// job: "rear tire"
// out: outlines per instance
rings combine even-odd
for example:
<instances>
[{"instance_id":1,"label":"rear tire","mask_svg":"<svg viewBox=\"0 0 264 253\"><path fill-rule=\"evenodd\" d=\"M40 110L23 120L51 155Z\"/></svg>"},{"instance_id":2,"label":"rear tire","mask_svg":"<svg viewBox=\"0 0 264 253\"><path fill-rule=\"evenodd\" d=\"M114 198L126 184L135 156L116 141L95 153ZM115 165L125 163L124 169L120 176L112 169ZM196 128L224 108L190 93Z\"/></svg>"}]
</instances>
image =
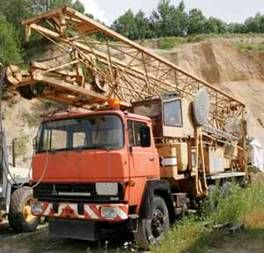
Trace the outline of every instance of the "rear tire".
<instances>
[{"instance_id":1,"label":"rear tire","mask_svg":"<svg viewBox=\"0 0 264 253\"><path fill-rule=\"evenodd\" d=\"M33 193L31 188L29 187L24 187L16 189L13 193L12 192L9 214L8 216L9 224L14 231L18 233L23 232L31 232L35 231L39 223L39 217L33 216L31 212L31 207L30 205L33 199Z\"/></svg>"},{"instance_id":2,"label":"rear tire","mask_svg":"<svg viewBox=\"0 0 264 253\"><path fill-rule=\"evenodd\" d=\"M151 218L149 219L139 219L138 230L134 234L134 238L137 244L141 249L148 250L150 245L153 245L158 243L164 236L164 235L168 230L170 225L168 208L163 198L162 198L158 196L154 196L152 203L151 214Z\"/></svg>"}]
</instances>

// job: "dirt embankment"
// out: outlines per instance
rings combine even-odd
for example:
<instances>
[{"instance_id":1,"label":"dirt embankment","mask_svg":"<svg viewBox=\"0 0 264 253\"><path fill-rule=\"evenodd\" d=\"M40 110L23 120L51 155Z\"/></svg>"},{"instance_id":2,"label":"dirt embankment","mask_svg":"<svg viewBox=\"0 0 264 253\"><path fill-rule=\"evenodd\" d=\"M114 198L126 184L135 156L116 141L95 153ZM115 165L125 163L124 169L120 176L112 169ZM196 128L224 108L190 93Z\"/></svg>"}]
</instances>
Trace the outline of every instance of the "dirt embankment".
<instances>
[{"instance_id":1,"label":"dirt embankment","mask_svg":"<svg viewBox=\"0 0 264 253\"><path fill-rule=\"evenodd\" d=\"M166 51L164 50L156 50L159 54L168 59L187 71L211 83L221 89L231 94L245 103L247 107L248 129L249 135L257 138L262 144L264 147L264 59L264 52L250 51L243 51L235 47L233 43L227 40L222 40L212 39L201 42L183 45L175 49Z\"/></svg>"},{"instance_id":2,"label":"dirt embankment","mask_svg":"<svg viewBox=\"0 0 264 253\"><path fill-rule=\"evenodd\" d=\"M57 109L56 104L45 101L35 99L31 100L27 100L19 96L18 94L14 95L9 94L7 98L4 99L2 103L3 117L3 123L7 136L7 143L9 150L9 163L12 163L12 142L14 139L16 162L16 166L19 168L23 168L28 169L31 164L31 160L33 152L33 141L34 137L36 137L39 125L42 119L42 116L48 113Z\"/></svg>"}]
</instances>

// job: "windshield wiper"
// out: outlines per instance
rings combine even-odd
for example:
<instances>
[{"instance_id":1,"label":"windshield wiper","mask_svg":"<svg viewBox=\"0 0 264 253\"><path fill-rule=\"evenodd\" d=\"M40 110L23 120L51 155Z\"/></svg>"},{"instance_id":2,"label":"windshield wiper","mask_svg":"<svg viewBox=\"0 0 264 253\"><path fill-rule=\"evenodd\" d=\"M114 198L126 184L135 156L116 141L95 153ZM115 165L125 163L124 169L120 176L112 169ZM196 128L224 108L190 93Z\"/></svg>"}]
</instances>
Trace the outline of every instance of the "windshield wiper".
<instances>
[{"instance_id":1,"label":"windshield wiper","mask_svg":"<svg viewBox=\"0 0 264 253\"><path fill-rule=\"evenodd\" d=\"M93 145L95 146L90 146L87 148L91 149L95 149L96 150L97 149L109 151L114 149L116 148L108 146L102 145L103 146L97 145Z\"/></svg>"}]
</instances>

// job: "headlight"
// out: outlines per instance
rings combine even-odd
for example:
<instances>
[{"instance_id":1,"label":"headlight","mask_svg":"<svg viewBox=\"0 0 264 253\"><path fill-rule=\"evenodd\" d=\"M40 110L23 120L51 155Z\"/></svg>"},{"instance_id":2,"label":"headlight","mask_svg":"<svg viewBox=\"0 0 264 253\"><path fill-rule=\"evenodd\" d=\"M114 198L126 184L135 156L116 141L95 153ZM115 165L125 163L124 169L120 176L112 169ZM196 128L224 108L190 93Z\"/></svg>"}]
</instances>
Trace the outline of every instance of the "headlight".
<instances>
[{"instance_id":1,"label":"headlight","mask_svg":"<svg viewBox=\"0 0 264 253\"><path fill-rule=\"evenodd\" d=\"M117 211L115 207L102 207L101 210L101 215L103 218L112 219L116 218L117 214Z\"/></svg>"},{"instance_id":2,"label":"headlight","mask_svg":"<svg viewBox=\"0 0 264 253\"><path fill-rule=\"evenodd\" d=\"M96 183L95 188L96 186L96 191L97 195L101 195L114 196L118 195L118 183Z\"/></svg>"},{"instance_id":3,"label":"headlight","mask_svg":"<svg viewBox=\"0 0 264 253\"><path fill-rule=\"evenodd\" d=\"M31 206L31 211L33 215L41 215L43 211L43 207L41 202L35 201L34 201Z\"/></svg>"}]
</instances>

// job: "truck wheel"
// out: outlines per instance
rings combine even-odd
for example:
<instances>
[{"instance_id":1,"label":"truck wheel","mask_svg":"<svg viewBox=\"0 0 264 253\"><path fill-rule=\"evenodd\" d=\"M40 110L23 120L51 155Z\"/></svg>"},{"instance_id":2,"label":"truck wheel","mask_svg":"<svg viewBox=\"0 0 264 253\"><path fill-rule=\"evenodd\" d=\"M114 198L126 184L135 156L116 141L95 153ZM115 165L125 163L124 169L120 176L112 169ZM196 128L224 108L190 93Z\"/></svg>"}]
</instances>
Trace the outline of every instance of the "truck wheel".
<instances>
[{"instance_id":1,"label":"truck wheel","mask_svg":"<svg viewBox=\"0 0 264 253\"><path fill-rule=\"evenodd\" d=\"M9 223L11 227L14 231L18 233L23 232L31 232L35 231L39 223L39 217L34 216L31 212L31 203L33 199L33 195L32 190L30 187L21 187L23 188L19 188L13 192L11 198L10 209L8 217Z\"/></svg>"},{"instance_id":2,"label":"truck wheel","mask_svg":"<svg viewBox=\"0 0 264 253\"><path fill-rule=\"evenodd\" d=\"M156 196L155 196L152 203L151 215L151 219L140 219L139 221L138 228L137 232L134 233L134 237L136 242L138 246L142 249L148 250L150 245L156 244L156 243L160 241L160 240L168 230L170 225L169 216L168 210L165 202L162 197Z\"/></svg>"}]
</instances>

